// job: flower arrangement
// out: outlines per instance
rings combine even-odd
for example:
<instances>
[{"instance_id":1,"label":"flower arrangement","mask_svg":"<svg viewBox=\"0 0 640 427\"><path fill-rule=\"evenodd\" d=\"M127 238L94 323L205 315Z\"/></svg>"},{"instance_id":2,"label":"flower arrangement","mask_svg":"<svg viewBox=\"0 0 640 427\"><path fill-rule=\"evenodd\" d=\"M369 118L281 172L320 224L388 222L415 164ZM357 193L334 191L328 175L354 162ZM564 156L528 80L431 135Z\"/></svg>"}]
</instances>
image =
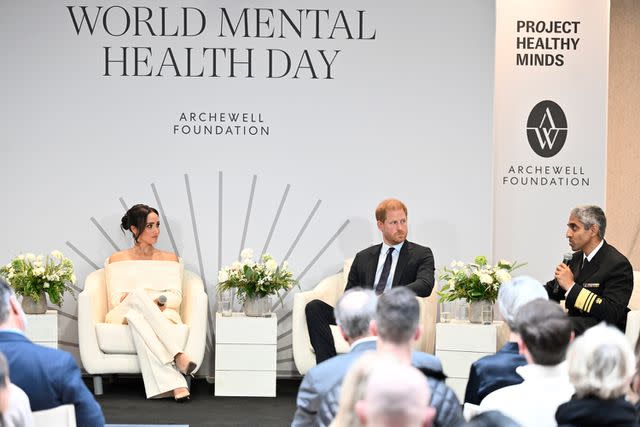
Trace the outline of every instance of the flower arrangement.
<instances>
[{"instance_id":1,"label":"flower arrangement","mask_svg":"<svg viewBox=\"0 0 640 427\"><path fill-rule=\"evenodd\" d=\"M260 297L264 297L275 294L282 290L290 289L296 282L293 278L293 273L288 269L288 265L286 261L280 265L275 261L271 255L267 254L262 255L261 262L255 263L253 250L249 248L244 248L241 253L241 262L236 261L232 265L225 267L218 272L218 290L225 290L235 289L239 299L243 301L249 298Z\"/></svg>"},{"instance_id":2,"label":"flower arrangement","mask_svg":"<svg viewBox=\"0 0 640 427\"><path fill-rule=\"evenodd\" d=\"M62 307L64 291L68 292L75 296L70 285L76 282L72 261L65 257L60 251L55 250L46 256L30 253L18 255L8 264L0 268L0 275L4 277L17 294L39 301L42 293L47 293L51 302Z\"/></svg>"},{"instance_id":3,"label":"flower arrangement","mask_svg":"<svg viewBox=\"0 0 640 427\"><path fill-rule=\"evenodd\" d=\"M450 267L444 267L438 279L445 282L438 294L441 302L452 301L460 299L464 299L468 302L477 301L488 301L493 304L497 298L500 285L505 282L511 280L510 272L527 264L525 263L517 264L506 260L501 260L494 266L488 264L486 256L478 256L474 259L474 263L465 264L460 261L455 261L451 262Z\"/></svg>"}]
</instances>

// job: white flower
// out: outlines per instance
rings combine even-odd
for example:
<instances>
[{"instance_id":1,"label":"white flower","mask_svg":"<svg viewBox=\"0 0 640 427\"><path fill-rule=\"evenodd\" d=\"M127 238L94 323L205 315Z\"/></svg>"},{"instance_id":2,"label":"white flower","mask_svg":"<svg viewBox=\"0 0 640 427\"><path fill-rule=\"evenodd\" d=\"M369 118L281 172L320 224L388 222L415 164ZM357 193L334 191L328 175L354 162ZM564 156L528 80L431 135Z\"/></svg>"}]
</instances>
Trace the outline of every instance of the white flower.
<instances>
[{"instance_id":1,"label":"white flower","mask_svg":"<svg viewBox=\"0 0 640 427\"><path fill-rule=\"evenodd\" d=\"M37 268L40 267L42 267L42 260L40 259L41 260L37 260L33 262L33 266Z\"/></svg>"},{"instance_id":2,"label":"white flower","mask_svg":"<svg viewBox=\"0 0 640 427\"><path fill-rule=\"evenodd\" d=\"M17 259L21 261L25 259L25 255L23 254L19 254L21 255L18 255Z\"/></svg>"},{"instance_id":3,"label":"white flower","mask_svg":"<svg viewBox=\"0 0 640 427\"><path fill-rule=\"evenodd\" d=\"M275 260L271 259L270 259L265 262L265 266L268 273L272 273L275 272L278 266L277 262Z\"/></svg>"},{"instance_id":4,"label":"white flower","mask_svg":"<svg viewBox=\"0 0 640 427\"><path fill-rule=\"evenodd\" d=\"M63 252L61 252L57 250L53 250L51 253L51 256L60 260L64 257L62 253Z\"/></svg>"},{"instance_id":5,"label":"white flower","mask_svg":"<svg viewBox=\"0 0 640 427\"><path fill-rule=\"evenodd\" d=\"M46 289L50 287L48 286L50 286L48 282L46 282L43 284L43 288Z\"/></svg>"},{"instance_id":6,"label":"white flower","mask_svg":"<svg viewBox=\"0 0 640 427\"><path fill-rule=\"evenodd\" d=\"M281 271L286 272L288 271L289 267L288 261L284 261L282 264L281 269Z\"/></svg>"},{"instance_id":7,"label":"white flower","mask_svg":"<svg viewBox=\"0 0 640 427\"><path fill-rule=\"evenodd\" d=\"M72 273L70 277L70 280L72 284L75 284L76 282L76 276Z\"/></svg>"},{"instance_id":8,"label":"white flower","mask_svg":"<svg viewBox=\"0 0 640 427\"><path fill-rule=\"evenodd\" d=\"M454 260L453 260L450 265L451 268L456 268L457 266L457 262Z\"/></svg>"},{"instance_id":9,"label":"white flower","mask_svg":"<svg viewBox=\"0 0 640 427\"><path fill-rule=\"evenodd\" d=\"M219 283L225 282L229 279L229 275L227 271L223 269L224 270L220 270L218 274L218 279Z\"/></svg>"},{"instance_id":10,"label":"white flower","mask_svg":"<svg viewBox=\"0 0 640 427\"><path fill-rule=\"evenodd\" d=\"M505 270L500 269L496 271L496 278L497 276L499 282L502 283L507 282L511 280L511 275Z\"/></svg>"},{"instance_id":11,"label":"white flower","mask_svg":"<svg viewBox=\"0 0 640 427\"><path fill-rule=\"evenodd\" d=\"M231 266L230 268L237 271L241 270L243 266L239 261L235 261Z\"/></svg>"},{"instance_id":12,"label":"white flower","mask_svg":"<svg viewBox=\"0 0 640 427\"><path fill-rule=\"evenodd\" d=\"M36 262L41 264L43 260L43 256L41 255L37 255L36 258Z\"/></svg>"},{"instance_id":13,"label":"white flower","mask_svg":"<svg viewBox=\"0 0 640 427\"><path fill-rule=\"evenodd\" d=\"M43 275L45 271L44 268L40 267L38 267L33 269L33 275L36 276L41 276Z\"/></svg>"},{"instance_id":14,"label":"white flower","mask_svg":"<svg viewBox=\"0 0 640 427\"><path fill-rule=\"evenodd\" d=\"M36 258L35 254L31 253L27 253L25 256L25 257L27 260L32 262L36 260Z\"/></svg>"},{"instance_id":15,"label":"white flower","mask_svg":"<svg viewBox=\"0 0 640 427\"><path fill-rule=\"evenodd\" d=\"M478 275L480 279L481 283L487 284L491 284L493 282L493 278L488 274L483 272L480 272Z\"/></svg>"},{"instance_id":16,"label":"white flower","mask_svg":"<svg viewBox=\"0 0 640 427\"><path fill-rule=\"evenodd\" d=\"M253 255L254 257L253 249L249 248L246 248L241 251L241 258L243 262L248 261L253 261Z\"/></svg>"},{"instance_id":17,"label":"white flower","mask_svg":"<svg viewBox=\"0 0 640 427\"><path fill-rule=\"evenodd\" d=\"M464 263L461 261L457 261L456 264L456 266L460 268L464 267Z\"/></svg>"}]
</instances>

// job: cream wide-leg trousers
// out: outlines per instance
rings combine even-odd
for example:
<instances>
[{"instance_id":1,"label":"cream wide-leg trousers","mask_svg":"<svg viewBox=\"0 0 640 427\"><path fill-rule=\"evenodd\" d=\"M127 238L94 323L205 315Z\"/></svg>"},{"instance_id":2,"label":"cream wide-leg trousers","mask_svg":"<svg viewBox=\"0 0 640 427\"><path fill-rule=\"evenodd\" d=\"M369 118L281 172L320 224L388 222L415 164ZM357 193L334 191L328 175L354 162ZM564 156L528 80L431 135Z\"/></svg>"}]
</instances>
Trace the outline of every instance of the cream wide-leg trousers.
<instances>
[{"instance_id":1,"label":"cream wide-leg trousers","mask_svg":"<svg viewBox=\"0 0 640 427\"><path fill-rule=\"evenodd\" d=\"M128 308L125 315L131 332L137 353L145 388L147 398L158 398L172 396L172 390L187 386L186 380L173 364L175 355L184 350L178 347L178 340L172 327L173 323L164 316L157 306L143 289L135 289L129 293L122 303Z\"/></svg>"}]
</instances>

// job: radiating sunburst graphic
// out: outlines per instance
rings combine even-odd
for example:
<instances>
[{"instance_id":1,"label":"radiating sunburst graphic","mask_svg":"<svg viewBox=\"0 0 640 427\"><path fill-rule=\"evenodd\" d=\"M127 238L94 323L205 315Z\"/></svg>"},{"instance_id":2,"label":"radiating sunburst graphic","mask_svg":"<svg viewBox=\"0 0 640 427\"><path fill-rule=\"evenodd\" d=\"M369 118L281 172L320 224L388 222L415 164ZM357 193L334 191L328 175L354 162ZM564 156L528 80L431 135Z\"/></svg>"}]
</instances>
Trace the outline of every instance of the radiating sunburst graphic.
<instances>
[{"instance_id":1,"label":"radiating sunburst graphic","mask_svg":"<svg viewBox=\"0 0 640 427\"><path fill-rule=\"evenodd\" d=\"M203 259L217 259L217 273L222 267L223 242L237 242L233 229L225 226L223 214L224 174L218 171L218 218L217 257L202 253L197 223L197 213L194 209L194 200L188 174L184 174L184 182L190 216L193 239L197 260L198 272L208 293L209 307L206 359L213 360L214 339L213 335L216 303L215 295L209 295L211 289L217 282L217 274L207 282ZM272 310L277 314L279 327L277 369L279 377L297 376L298 372L293 361L291 339L291 326L284 329L279 328L292 314L292 293L296 287L280 294L280 298L276 298ZM306 274L317 262L349 224L349 220L345 220L315 252L315 256L308 260L295 278L303 291L313 288L317 283L306 282L303 280ZM277 229L283 227L279 222L282 213L287 207L286 201L292 185L287 184L280 196L280 202L274 214L261 254L268 252L272 238ZM283 261L288 260L301 243L311 221L317 213L322 203L321 199L317 200L307 215L305 220L284 255L276 258ZM173 251L180 257L180 251L176 244L167 213L163 206L161 196L156 184L150 183L151 187L164 229L170 241ZM257 175L253 175L250 187L243 229L239 234L240 242L238 252L238 260L240 257L240 252L245 246L256 191ZM93 259L71 241L67 241L66 245L94 270L101 268ZM99 234L117 251L122 250L94 216L89 219L94 224ZM77 321L77 317L64 312L55 306L49 308L59 310L60 314L71 318ZM125 212L129 207L124 198L119 197L121 207ZM80 282L73 288L80 293L83 286ZM209 374L213 376L213 366L210 366ZM185 259L185 264L195 260ZM65 344L77 347L73 342ZM307 242L303 244L317 244ZM225 246L233 243L224 243ZM281 299L285 304L280 304Z\"/></svg>"}]
</instances>

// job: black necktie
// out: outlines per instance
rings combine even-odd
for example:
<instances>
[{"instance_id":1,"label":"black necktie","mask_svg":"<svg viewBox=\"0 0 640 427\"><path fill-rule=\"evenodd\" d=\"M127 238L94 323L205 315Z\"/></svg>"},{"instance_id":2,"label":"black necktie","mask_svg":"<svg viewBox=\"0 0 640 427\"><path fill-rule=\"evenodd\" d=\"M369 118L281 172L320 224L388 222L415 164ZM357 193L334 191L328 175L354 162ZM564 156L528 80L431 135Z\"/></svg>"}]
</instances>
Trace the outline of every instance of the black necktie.
<instances>
[{"instance_id":1,"label":"black necktie","mask_svg":"<svg viewBox=\"0 0 640 427\"><path fill-rule=\"evenodd\" d=\"M587 258L585 257L583 257L581 265L580 265L576 275L575 274L574 280L578 278L576 277L579 277L581 273L584 269L586 267L589 265L589 262Z\"/></svg>"},{"instance_id":2,"label":"black necktie","mask_svg":"<svg viewBox=\"0 0 640 427\"><path fill-rule=\"evenodd\" d=\"M388 251L381 275L375 289L376 294L379 295L383 293L386 286L387 280L389 276L390 271L392 262L392 254L395 248L390 247Z\"/></svg>"}]
</instances>

